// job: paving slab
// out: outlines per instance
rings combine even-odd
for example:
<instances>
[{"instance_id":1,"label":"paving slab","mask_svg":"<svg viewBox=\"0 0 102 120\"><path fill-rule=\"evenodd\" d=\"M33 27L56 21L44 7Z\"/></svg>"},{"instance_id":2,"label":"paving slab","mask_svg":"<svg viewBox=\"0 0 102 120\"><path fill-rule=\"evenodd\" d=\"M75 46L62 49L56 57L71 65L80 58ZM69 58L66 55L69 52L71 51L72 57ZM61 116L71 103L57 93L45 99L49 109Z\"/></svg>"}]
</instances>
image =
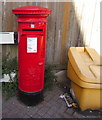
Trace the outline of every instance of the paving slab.
<instances>
[{"instance_id":1,"label":"paving slab","mask_svg":"<svg viewBox=\"0 0 102 120\"><path fill-rule=\"evenodd\" d=\"M88 112L87 111L85 115L84 112L79 112L76 110L72 108L68 108L64 100L60 98L59 99L59 95L63 93L61 89L56 85L53 89L52 91L48 91L44 92L44 100L39 103L39 104L31 106L29 106L25 104L21 101L20 100L19 98L18 100L18 96L15 96L11 98L8 100L4 100L4 99L3 97L2 110L2 117L5 118L95 118L95 116L99 118L101 116L99 116L102 112L102 110L100 110L100 114L99 112L97 116L97 110L95 115L92 114L88 116Z\"/></svg>"},{"instance_id":2,"label":"paving slab","mask_svg":"<svg viewBox=\"0 0 102 120\"><path fill-rule=\"evenodd\" d=\"M68 108L66 111L67 114L72 115L74 114L75 110L74 108Z\"/></svg>"}]
</instances>

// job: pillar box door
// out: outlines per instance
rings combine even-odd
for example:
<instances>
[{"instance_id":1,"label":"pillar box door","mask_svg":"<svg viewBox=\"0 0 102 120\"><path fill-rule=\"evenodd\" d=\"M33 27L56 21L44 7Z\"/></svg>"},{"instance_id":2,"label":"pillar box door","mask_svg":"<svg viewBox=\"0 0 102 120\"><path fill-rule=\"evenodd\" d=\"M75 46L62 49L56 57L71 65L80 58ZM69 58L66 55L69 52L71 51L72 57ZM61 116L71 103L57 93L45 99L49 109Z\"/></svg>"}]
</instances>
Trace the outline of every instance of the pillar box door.
<instances>
[{"instance_id":1,"label":"pillar box door","mask_svg":"<svg viewBox=\"0 0 102 120\"><path fill-rule=\"evenodd\" d=\"M42 90L44 87L44 75L45 63L46 45L46 35L47 25L47 21L46 17L51 13L51 10L46 8L34 6L26 6L18 8L12 10L15 15L17 16L18 28L18 85L20 90L27 93L34 93L42 91Z\"/></svg>"}]
</instances>

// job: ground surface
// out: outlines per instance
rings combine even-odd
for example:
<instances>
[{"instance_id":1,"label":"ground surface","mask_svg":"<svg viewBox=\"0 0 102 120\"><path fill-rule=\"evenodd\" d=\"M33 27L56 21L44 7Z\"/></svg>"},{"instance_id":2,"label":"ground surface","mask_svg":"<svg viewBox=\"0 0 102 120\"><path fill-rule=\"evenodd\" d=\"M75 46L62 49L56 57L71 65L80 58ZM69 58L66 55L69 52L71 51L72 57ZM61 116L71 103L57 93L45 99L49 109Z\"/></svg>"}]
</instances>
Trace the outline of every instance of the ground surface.
<instances>
[{"instance_id":1,"label":"ground surface","mask_svg":"<svg viewBox=\"0 0 102 120\"><path fill-rule=\"evenodd\" d=\"M94 111L94 112L92 111L88 112L90 111L82 112L78 111L72 108L67 108L65 101L63 99L59 98L60 94L64 93L63 92L62 89L61 89L57 86L55 86L52 91L48 91L44 93L44 100L35 106L28 106L24 104L24 103L19 100L17 96L13 97L6 101L7 100L3 100L3 104L2 108L3 108L2 114L3 118L100 118L101 111Z\"/></svg>"}]
</instances>

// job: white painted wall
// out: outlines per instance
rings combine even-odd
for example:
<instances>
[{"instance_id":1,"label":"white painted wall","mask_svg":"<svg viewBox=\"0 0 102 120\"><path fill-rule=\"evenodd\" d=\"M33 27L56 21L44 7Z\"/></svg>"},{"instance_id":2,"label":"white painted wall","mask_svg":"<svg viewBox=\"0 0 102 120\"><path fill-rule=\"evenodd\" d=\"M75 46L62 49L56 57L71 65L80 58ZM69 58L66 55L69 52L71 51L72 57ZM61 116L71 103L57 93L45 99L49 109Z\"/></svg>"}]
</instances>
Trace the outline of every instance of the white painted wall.
<instances>
[{"instance_id":1,"label":"white painted wall","mask_svg":"<svg viewBox=\"0 0 102 120\"><path fill-rule=\"evenodd\" d=\"M73 0L73 5L74 3L75 10L79 25L80 25L81 31L83 35L83 38L85 45L89 46L93 48L101 55L102 55L102 47L100 47L100 0Z\"/></svg>"}]
</instances>

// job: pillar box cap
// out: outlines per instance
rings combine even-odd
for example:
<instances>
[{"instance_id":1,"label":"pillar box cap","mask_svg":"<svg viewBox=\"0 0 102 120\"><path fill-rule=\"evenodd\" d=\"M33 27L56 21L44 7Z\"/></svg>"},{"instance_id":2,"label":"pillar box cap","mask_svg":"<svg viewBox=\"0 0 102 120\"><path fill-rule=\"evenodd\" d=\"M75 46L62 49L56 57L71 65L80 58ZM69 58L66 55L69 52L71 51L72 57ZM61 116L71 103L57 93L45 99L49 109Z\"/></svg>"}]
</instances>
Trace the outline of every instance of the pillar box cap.
<instances>
[{"instance_id":1,"label":"pillar box cap","mask_svg":"<svg viewBox=\"0 0 102 120\"><path fill-rule=\"evenodd\" d=\"M47 8L36 6L23 6L25 7L20 7L12 10L13 13L19 17L40 17L38 18L43 17L44 18L48 16L51 12L51 10Z\"/></svg>"}]
</instances>

